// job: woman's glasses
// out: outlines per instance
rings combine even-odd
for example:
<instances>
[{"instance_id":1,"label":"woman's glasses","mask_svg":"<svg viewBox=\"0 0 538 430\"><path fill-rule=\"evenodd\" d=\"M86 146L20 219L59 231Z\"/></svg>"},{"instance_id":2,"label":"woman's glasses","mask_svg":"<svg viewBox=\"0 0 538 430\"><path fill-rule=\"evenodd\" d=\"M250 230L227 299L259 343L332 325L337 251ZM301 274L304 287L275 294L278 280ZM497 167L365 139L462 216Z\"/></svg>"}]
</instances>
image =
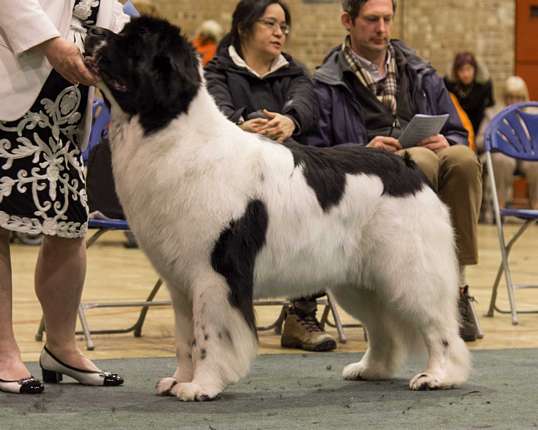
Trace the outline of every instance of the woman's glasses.
<instances>
[{"instance_id":1,"label":"woman's glasses","mask_svg":"<svg viewBox=\"0 0 538 430\"><path fill-rule=\"evenodd\" d=\"M279 29L284 35L288 35L290 32L290 26L286 23L278 23L278 21L271 19L259 19L258 22L259 22L267 28L273 30L271 31L275 31Z\"/></svg>"}]
</instances>

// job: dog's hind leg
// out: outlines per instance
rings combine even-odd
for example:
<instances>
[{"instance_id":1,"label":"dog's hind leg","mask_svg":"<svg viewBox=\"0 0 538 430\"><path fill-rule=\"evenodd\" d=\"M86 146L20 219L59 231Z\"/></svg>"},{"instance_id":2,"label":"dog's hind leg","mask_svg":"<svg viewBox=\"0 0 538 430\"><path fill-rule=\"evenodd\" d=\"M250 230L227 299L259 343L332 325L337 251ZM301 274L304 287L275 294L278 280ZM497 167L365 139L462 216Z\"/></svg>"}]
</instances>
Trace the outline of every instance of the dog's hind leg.
<instances>
[{"instance_id":1,"label":"dog's hind leg","mask_svg":"<svg viewBox=\"0 0 538 430\"><path fill-rule=\"evenodd\" d=\"M450 313L431 315L431 319L420 318L424 325L419 329L422 333L428 354L427 368L411 379L409 385L412 390L437 389L445 389L460 385L467 380L470 370L470 354L458 332L458 327L456 317L451 322Z\"/></svg>"},{"instance_id":2,"label":"dog's hind leg","mask_svg":"<svg viewBox=\"0 0 538 430\"><path fill-rule=\"evenodd\" d=\"M379 380L391 378L398 368L405 354L397 337L393 319L377 295L372 290L359 289L355 286L350 285L334 291L337 302L351 315L359 320L366 327L368 335L368 345L367 350L359 362L348 364L343 371L343 378L349 380Z\"/></svg>"},{"instance_id":3,"label":"dog's hind leg","mask_svg":"<svg viewBox=\"0 0 538 430\"><path fill-rule=\"evenodd\" d=\"M175 336L177 367L173 376L162 378L156 385L156 391L158 395L170 395L172 389L177 383L190 382L193 377L192 348L193 332L192 309L192 301L188 294L184 289L169 287L169 291L173 303L175 319Z\"/></svg>"},{"instance_id":4,"label":"dog's hind leg","mask_svg":"<svg viewBox=\"0 0 538 430\"><path fill-rule=\"evenodd\" d=\"M237 307L232 304L230 289L226 280L217 273L207 274L204 280L198 280L193 289L193 304L194 338L192 342L193 378L190 382L178 383L171 389L171 393L184 401L216 399L226 385L237 381L248 373L252 360L256 355L257 340L254 327L247 323L245 316Z\"/></svg>"}]
</instances>

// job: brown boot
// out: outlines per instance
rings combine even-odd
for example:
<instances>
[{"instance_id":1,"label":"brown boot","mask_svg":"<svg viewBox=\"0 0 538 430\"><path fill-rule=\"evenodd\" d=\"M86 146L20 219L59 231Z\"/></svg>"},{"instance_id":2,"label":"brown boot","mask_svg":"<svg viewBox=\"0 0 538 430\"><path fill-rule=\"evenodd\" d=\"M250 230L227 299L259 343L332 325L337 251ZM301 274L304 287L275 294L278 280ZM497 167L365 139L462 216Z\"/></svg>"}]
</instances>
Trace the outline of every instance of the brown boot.
<instances>
[{"instance_id":1,"label":"brown boot","mask_svg":"<svg viewBox=\"0 0 538 430\"><path fill-rule=\"evenodd\" d=\"M295 307L291 307L288 311L281 337L281 346L287 348L296 348L311 351L330 351L336 348L336 341L320 327L320 323L316 320L315 311L311 312L307 312Z\"/></svg>"},{"instance_id":2,"label":"brown boot","mask_svg":"<svg viewBox=\"0 0 538 430\"><path fill-rule=\"evenodd\" d=\"M478 315L472 303L476 301L474 297L469 295L469 287L467 286L460 288L460 296L458 302L458 306L461 320L460 333L460 337L466 342L470 342L484 337L479 325Z\"/></svg>"}]
</instances>

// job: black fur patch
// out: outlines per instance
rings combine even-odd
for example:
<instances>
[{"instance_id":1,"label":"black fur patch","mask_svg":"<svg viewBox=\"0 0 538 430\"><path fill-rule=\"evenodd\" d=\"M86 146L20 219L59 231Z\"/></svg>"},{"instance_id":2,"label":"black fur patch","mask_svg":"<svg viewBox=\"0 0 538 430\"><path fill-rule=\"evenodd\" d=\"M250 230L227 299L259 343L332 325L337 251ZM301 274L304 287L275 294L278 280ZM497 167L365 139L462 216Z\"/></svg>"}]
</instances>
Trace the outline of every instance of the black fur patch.
<instances>
[{"instance_id":1,"label":"black fur patch","mask_svg":"<svg viewBox=\"0 0 538 430\"><path fill-rule=\"evenodd\" d=\"M251 200L247 206L244 215L239 219L231 221L228 227L220 235L211 254L211 264L215 271L223 275L226 279L230 288L229 299L231 304L239 309L252 331L256 334L256 327L252 301L253 301L253 280L255 257L265 244L268 222L268 215L264 203L259 200Z\"/></svg>"},{"instance_id":2,"label":"black fur patch","mask_svg":"<svg viewBox=\"0 0 538 430\"><path fill-rule=\"evenodd\" d=\"M293 155L295 166L302 166L307 183L314 191L321 207L325 211L339 204L345 191L346 183L346 174L364 174L378 176L383 183L384 188L383 193L396 197L404 197L408 195L412 195L421 190L426 183L426 179L414 162L407 153L403 157L383 151L351 144L328 148L320 148L290 143L284 145L289 148Z\"/></svg>"},{"instance_id":3,"label":"black fur patch","mask_svg":"<svg viewBox=\"0 0 538 430\"><path fill-rule=\"evenodd\" d=\"M181 34L180 29L164 20L148 16L132 19L118 35L103 29L91 30L85 42L86 56L91 57L96 70L124 112L132 116L139 115L139 120L146 135L165 127L172 120L187 111L200 86L199 62L192 46ZM107 42L101 49L99 47L103 39Z\"/></svg>"}]
</instances>

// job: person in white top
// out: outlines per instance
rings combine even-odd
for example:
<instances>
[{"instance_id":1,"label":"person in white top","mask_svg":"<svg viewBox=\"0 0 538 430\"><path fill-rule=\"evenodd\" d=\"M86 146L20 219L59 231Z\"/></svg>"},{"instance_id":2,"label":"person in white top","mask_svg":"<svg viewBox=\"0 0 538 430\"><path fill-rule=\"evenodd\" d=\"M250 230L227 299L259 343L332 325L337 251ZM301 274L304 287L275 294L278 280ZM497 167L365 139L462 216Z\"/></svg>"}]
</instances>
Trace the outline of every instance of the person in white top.
<instances>
[{"instance_id":1,"label":"person in white top","mask_svg":"<svg viewBox=\"0 0 538 430\"><path fill-rule=\"evenodd\" d=\"M122 5L116 0L27 0L20 2L0 0L0 129L0 391L19 393L39 393L43 391L43 383L32 376L22 361L12 328L12 279L9 240L12 231L44 235L35 270L35 289L42 306L47 330L47 341L40 358L45 382L60 382L64 373L87 385L120 385L124 380L118 375L101 371L78 350L75 341L76 318L85 275L86 261L84 237L87 227L88 209L81 155L88 133L91 116L87 113L93 99L90 87L97 80L86 67L81 53L87 28L96 24L118 32L129 18L122 11Z\"/></svg>"}]
</instances>

